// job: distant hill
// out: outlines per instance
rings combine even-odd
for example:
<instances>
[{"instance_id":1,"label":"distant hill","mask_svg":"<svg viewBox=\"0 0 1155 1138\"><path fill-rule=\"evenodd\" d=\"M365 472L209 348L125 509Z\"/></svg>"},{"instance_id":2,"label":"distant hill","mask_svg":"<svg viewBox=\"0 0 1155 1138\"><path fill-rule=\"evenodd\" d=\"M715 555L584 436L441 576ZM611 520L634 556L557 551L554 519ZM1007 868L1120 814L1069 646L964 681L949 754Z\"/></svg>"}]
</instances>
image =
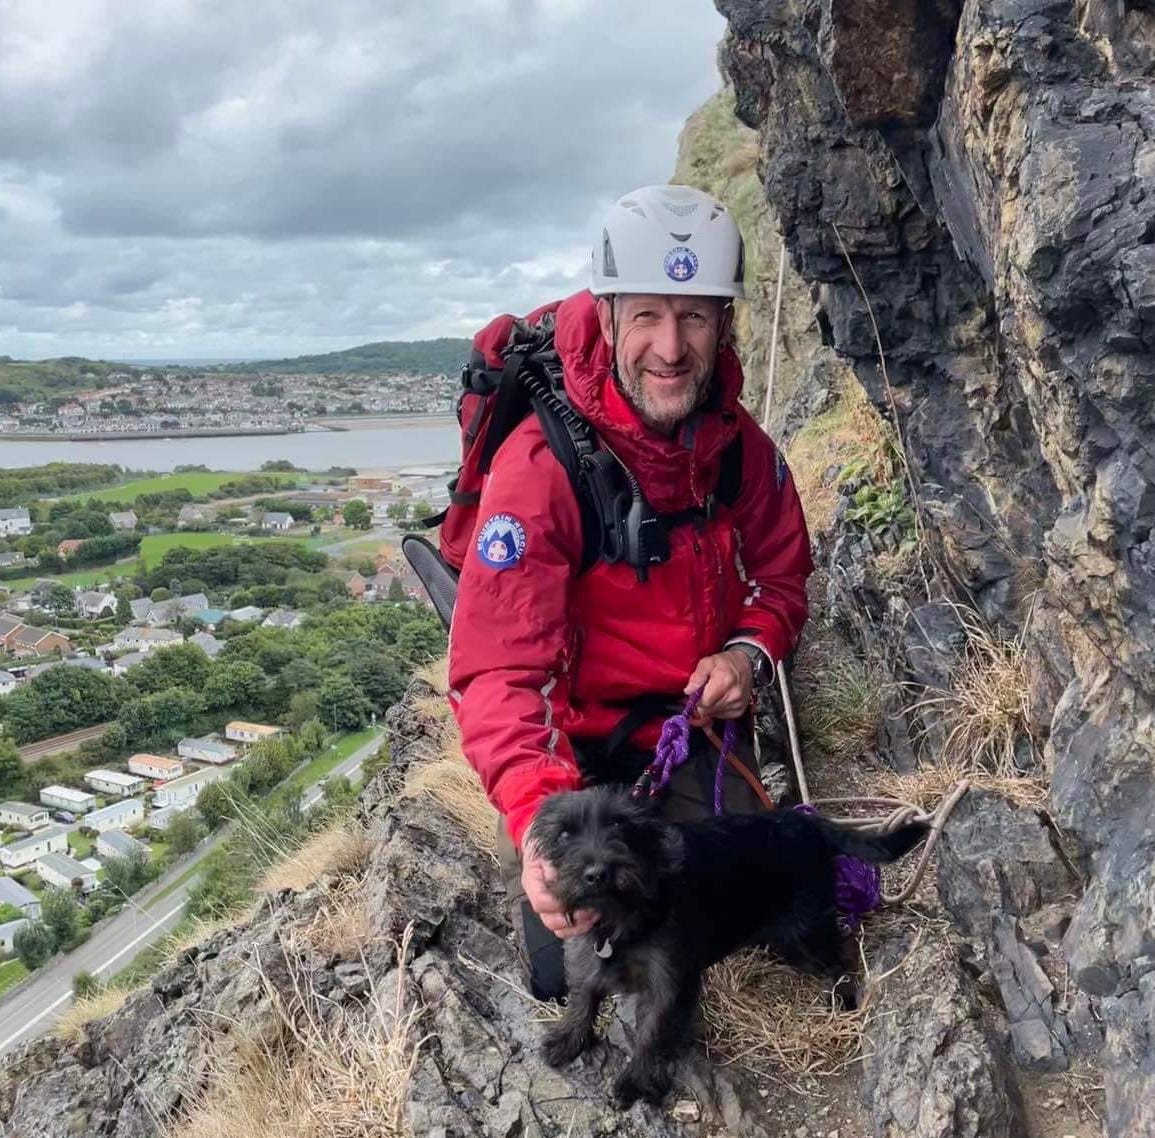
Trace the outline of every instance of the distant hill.
<instances>
[{"instance_id":1,"label":"distant hill","mask_svg":"<svg viewBox=\"0 0 1155 1138\"><path fill-rule=\"evenodd\" d=\"M91 360L80 357L69 357L40 361L15 361L6 356L0 356L0 405L59 397L64 398L86 390L93 390L109 385L109 376L114 373L136 374L140 369L122 364Z\"/></svg>"},{"instance_id":2,"label":"distant hill","mask_svg":"<svg viewBox=\"0 0 1155 1138\"><path fill-rule=\"evenodd\" d=\"M468 339L444 337L430 340L375 342L336 352L278 360L255 361L214 366L211 370L233 374L279 373L284 374L371 374L407 373L455 375L469 358L470 343Z\"/></svg>"}]
</instances>

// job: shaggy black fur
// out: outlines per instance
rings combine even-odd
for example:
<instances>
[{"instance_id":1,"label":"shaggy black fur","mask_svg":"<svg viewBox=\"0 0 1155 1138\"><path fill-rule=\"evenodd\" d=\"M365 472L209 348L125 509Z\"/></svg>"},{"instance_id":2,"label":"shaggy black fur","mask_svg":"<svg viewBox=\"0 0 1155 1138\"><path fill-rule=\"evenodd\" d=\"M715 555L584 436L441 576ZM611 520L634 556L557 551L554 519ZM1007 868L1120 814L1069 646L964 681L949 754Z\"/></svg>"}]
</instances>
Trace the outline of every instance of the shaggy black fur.
<instances>
[{"instance_id":1,"label":"shaggy black fur","mask_svg":"<svg viewBox=\"0 0 1155 1138\"><path fill-rule=\"evenodd\" d=\"M625 790L598 788L556 795L545 801L531 825L533 840L559 873L554 891L570 911L588 907L601 915L593 932L566 941L566 971L570 994L565 1015L543 1041L544 1058L555 1067L571 1061L595 1043L594 1025L602 999L613 992L638 994L635 1051L613 1088L619 1104L626 1108L639 1098L658 1103L669 1089L673 1057L689 1041L703 969L741 947L765 945L791 965L837 981L846 973L834 899L835 855L846 854L876 862L895 861L925 837L926 826L910 825L884 836L867 836L791 809L683 823L664 823L649 803L632 801Z\"/></svg>"}]
</instances>

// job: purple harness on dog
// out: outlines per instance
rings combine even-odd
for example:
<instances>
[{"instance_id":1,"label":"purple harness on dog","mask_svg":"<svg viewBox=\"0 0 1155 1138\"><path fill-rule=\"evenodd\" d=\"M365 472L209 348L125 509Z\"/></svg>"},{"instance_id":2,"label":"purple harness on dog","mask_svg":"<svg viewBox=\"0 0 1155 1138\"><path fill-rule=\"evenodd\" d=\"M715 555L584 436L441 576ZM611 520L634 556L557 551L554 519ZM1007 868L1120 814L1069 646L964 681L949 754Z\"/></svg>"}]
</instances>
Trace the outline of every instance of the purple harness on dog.
<instances>
[{"instance_id":1,"label":"purple harness on dog","mask_svg":"<svg viewBox=\"0 0 1155 1138\"><path fill-rule=\"evenodd\" d=\"M689 697L681 713L670 717L664 722L653 760L647 767L633 788L632 797L637 798L647 795L654 799L666 789L675 770L689 760L691 720L704 691L704 686ZM842 922L848 931L855 931L865 914L877 909L881 902L881 873L878 866L860 859L839 854L836 858L835 898ZM723 813L723 784L726 760L733 751L736 740L736 723L730 719L725 726L715 773L714 790L714 814L720 817ZM808 804L800 804L794 808L804 813L817 815L818 811Z\"/></svg>"}]
</instances>

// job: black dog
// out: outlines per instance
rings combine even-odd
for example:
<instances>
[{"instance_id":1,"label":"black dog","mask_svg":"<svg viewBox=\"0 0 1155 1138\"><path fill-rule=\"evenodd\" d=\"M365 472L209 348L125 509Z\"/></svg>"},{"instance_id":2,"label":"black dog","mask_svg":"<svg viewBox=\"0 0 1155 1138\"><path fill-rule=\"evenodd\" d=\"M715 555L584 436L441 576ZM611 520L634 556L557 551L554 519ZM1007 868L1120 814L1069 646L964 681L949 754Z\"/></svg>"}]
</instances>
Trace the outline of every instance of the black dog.
<instances>
[{"instance_id":1,"label":"black dog","mask_svg":"<svg viewBox=\"0 0 1155 1138\"><path fill-rule=\"evenodd\" d=\"M885 836L868 836L791 809L683 823L664 823L649 803L632 801L625 790L597 788L556 795L545 802L532 823L532 836L542 855L558 869L555 893L570 911L585 907L601 914L590 934L566 940L566 974L571 995L562 1020L544 1039L543 1056L555 1068L571 1061L595 1043L594 1025L602 1000L611 993L637 993L636 1050L613 1087L618 1103L626 1108L640 1097L657 1104L669 1089L673 1058L690 1037L703 971L712 963L745 946L767 946L789 964L836 981L846 972L835 906L835 856L845 854L876 862L896 860L920 841L928 828L914 823Z\"/></svg>"}]
</instances>

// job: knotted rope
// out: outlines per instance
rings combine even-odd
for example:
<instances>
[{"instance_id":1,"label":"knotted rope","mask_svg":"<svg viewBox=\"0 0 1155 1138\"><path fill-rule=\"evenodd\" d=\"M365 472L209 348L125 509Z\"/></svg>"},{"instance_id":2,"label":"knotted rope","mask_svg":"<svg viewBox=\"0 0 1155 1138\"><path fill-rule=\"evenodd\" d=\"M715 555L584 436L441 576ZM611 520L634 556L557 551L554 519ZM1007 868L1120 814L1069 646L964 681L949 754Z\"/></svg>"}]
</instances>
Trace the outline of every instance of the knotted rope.
<instances>
[{"instance_id":1,"label":"knotted rope","mask_svg":"<svg viewBox=\"0 0 1155 1138\"><path fill-rule=\"evenodd\" d=\"M645 794L653 799L665 791L675 770L689 760L691 721L705 689L704 685L687 699L682 712L664 720L654 759L647 767L633 788L632 796L638 798ZM725 764L736 743L736 723L732 720L726 723L721 742L714 783L714 814L720 817L723 812L723 787Z\"/></svg>"}]
</instances>

